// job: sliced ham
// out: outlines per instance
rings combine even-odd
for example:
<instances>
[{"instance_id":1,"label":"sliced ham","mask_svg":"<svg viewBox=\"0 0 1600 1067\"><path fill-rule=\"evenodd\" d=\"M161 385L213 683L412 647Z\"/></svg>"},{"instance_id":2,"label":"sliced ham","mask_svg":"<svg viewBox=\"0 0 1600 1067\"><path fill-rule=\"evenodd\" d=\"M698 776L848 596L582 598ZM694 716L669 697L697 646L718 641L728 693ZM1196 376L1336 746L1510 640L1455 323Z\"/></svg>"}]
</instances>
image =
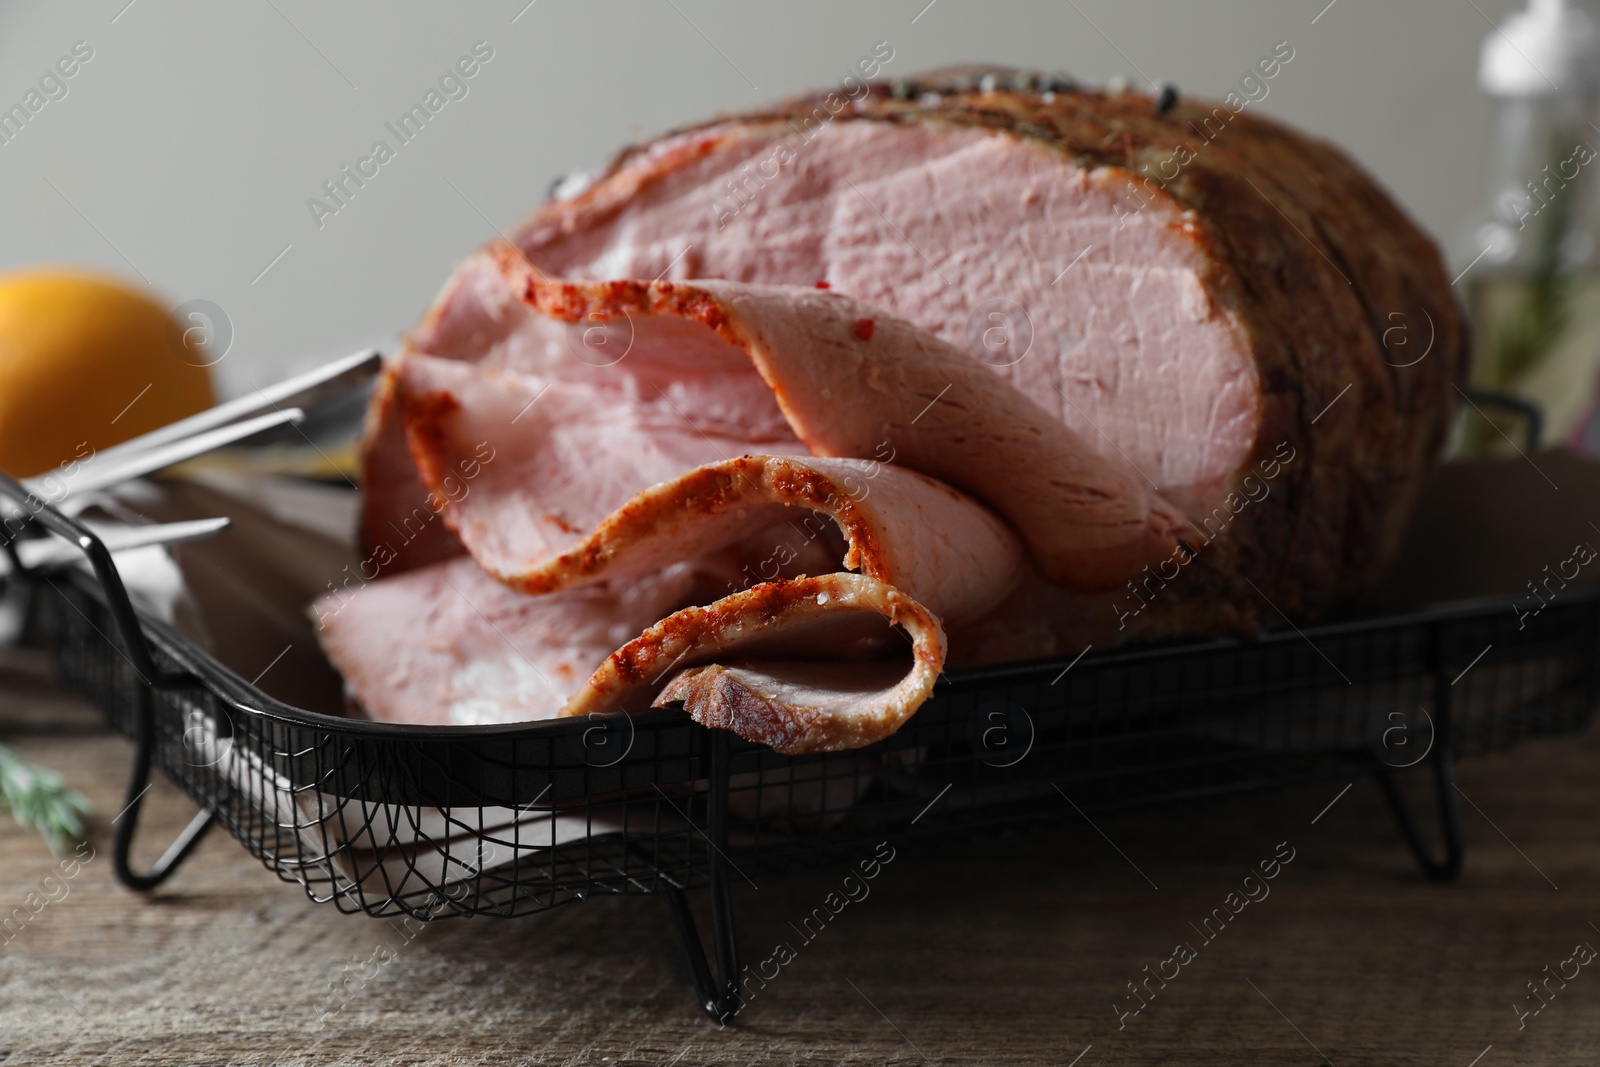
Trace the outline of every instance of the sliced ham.
<instances>
[{"instance_id":1,"label":"sliced ham","mask_svg":"<svg viewBox=\"0 0 1600 1067\"><path fill-rule=\"evenodd\" d=\"M324 649L370 717L396 723L470 725L637 711L681 702L692 717L789 754L859 747L892 734L929 695L944 663L945 636L937 616L890 585L863 575L840 573L762 584L702 606L666 613L693 583L686 564L653 576L632 576L624 586L593 584L539 596L521 594L492 579L463 556L394 576L316 604Z\"/></svg>"},{"instance_id":2,"label":"sliced ham","mask_svg":"<svg viewBox=\"0 0 1600 1067\"><path fill-rule=\"evenodd\" d=\"M1302 458L1281 468L1268 500L1243 510L1193 567L1169 603L1185 624L1214 629L1231 621L1204 618L1193 601L1206 595L1246 628L1278 615L1312 616L1374 584L1394 552L1422 477L1441 448L1465 367L1466 327L1436 246L1369 176L1337 149L1247 111L1186 97L1163 111L1149 95L1073 89L1042 93L1004 69L983 80L970 70L915 79L896 95L880 84L853 100L833 92L679 130L622 153L576 196L545 204L510 238L545 275L593 279L718 279L805 287L819 281L966 350L1108 457L1126 460L1202 525L1285 447Z\"/></svg>"},{"instance_id":3,"label":"sliced ham","mask_svg":"<svg viewBox=\"0 0 1600 1067\"><path fill-rule=\"evenodd\" d=\"M945 635L937 617L895 588L863 575L841 573L764 584L703 607L693 607L672 615L611 655L564 711L566 715L604 714L681 702L690 715L707 726L724 728L788 754L858 748L892 734L931 693L944 661ZM683 668L663 687L663 677L677 665Z\"/></svg>"},{"instance_id":4,"label":"sliced ham","mask_svg":"<svg viewBox=\"0 0 1600 1067\"><path fill-rule=\"evenodd\" d=\"M1124 460L1102 456L1032 400L951 345L856 301L810 287L767 287L720 281L701 283L568 283L545 279L508 249L491 250L508 288L529 310L520 320L475 265L463 271L441 303L459 309L463 285L511 326L505 337L549 332L548 320L600 329L613 327L629 340L612 372L613 383L634 381L633 354L648 372L669 357L692 385L702 360L728 379L740 357L751 380L762 381L796 437L787 442L817 454L870 459L891 452L897 463L951 483L990 504L1017 527L1046 576L1083 590L1112 587L1175 553L1180 536L1198 537L1178 510L1158 496ZM724 428L689 419L690 408L638 388L609 387L617 402L608 408L603 390L411 354L400 363L399 409L417 468L436 492L458 456L486 441L515 436L517 445L495 450L518 458L487 471L466 499L449 507L446 515L468 548L494 573L510 581L643 487L665 480L664 467L684 468L711 454L732 455L758 446L718 436ZM580 514L586 501L601 513Z\"/></svg>"},{"instance_id":5,"label":"sliced ham","mask_svg":"<svg viewBox=\"0 0 1600 1067\"><path fill-rule=\"evenodd\" d=\"M530 597L511 590L490 577L468 557L460 556L323 598L313 607L323 648L366 713L384 722L465 725L552 718L610 653L678 607L695 581L685 564L617 586L593 585L542 597Z\"/></svg>"},{"instance_id":6,"label":"sliced ham","mask_svg":"<svg viewBox=\"0 0 1600 1067\"><path fill-rule=\"evenodd\" d=\"M638 495L574 548L510 582L497 582L472 558L458 558L389 577L317 604L326 650L370 715L390 721L462 724L615 712L680 701L695 718L790 753L856 747L888 735L925 699L945 660L943 618L965 624L983 618L1011 594L1027 570L1022 544L1002 521L969 497L925 476L875 461L790 457L745 457L698 468ZM685 610L667 612L732 571L732 560L757 559L736 574L774 577L793 570L794 560L859 571L761 583ZM420 616L405 607L418 601L430 605Z\"/></svg>"},{"instance_id":7,"label":"sliced ham","mask_svg":"<svg viewBox=\"0 0 1600 1067\"><path fill-rule=\"evenodd\" d=\"M880 85L853 102L835 93L678 131L623 153L573 197L549 202L514 233L463 262L385 377L368 419L365 539L387 573L334 615L328 649L369 711L402 720L456 707L492 719L623 712L677 702L698 720L793 753L857 747L888 734L926 697L941 666L1064 652L1145 635L1253 630L1279 613L1309 618L1373 585L1394 551L1420 481L1444 439L1466 353L1464 325L1435 247L1369 178L1336 150L1249 114L1187 101L1165 110L1142 94L1016 90L1001 71L992 80L941 74L892 96ZM491 609L500 646L550 643L552 685L523 678L547 654L511 656L456 607L437 609L409 634L392 617L408 599L442 594L445 577ZM822 528L777 564L771 549L811 523ZM850 479L883 464L872 494L858 499ZM430 650L408 661L406 640Z\"/></svg>"},{"instance_id":8,"label":"sliced ham","mask_svg":"<svg viewBox=\"0 0 1600 1067\"><path fill-rule=\"evenodd\" d=\"M1008 597L1025 571L1025 555L1015 534L993 513L962 493L918 473L869 460L749 456L699 467L639 493L561 555L522 560L478 554L479 563L510 586L534 595L602 580L616 581L655 573L683 560L701 560L733 547L737 557L753 560L738 571L743 587L777 578L802 556L817 566L815 547L833 545L825 526L835 524L843 553L821 561L821 570L848 569L897 587L946 619L965 622L982 617Z\"/></svg>"},{"instance_id":9,"label":"sliced ham","mask_svg":"<svg viewBox=\"0 0 1600 1067\"><path fill-rule=\"evenodd\" d=\"M423 485L441 501L444 518L485 568L507 579L536 562L566 550L640 491L702 464L781 444L803 452L798 440L755 442L695 426L679 414L675 404L655 397L634 401L585 385L413 354L400 363L396 387L411 454Z\"/></svg>"},{"instance_id":10,"label":"sliced ham","mask_svg":"<svg viewBox=\"0 0 1600 1067\"><path fill-rule=\"evenodd\" d=\"M702 462L756 452L802 452L769 390L744 357L689 323L662 322L647 340L617 335L603 323L568 323L532 314L507 284L497 259L479 255L462 264L400 359L383 376L374 397L363 445L365 502L362 535L368 558L375 558L383 573L396 573L462 552L458 538L435 516L449 504L475 488L481 470L489 487L540 471L549 454L536 455L541 442L558 449L568 482L623 477L627 484L595 504L583 492L556 492L557 500L578 510L551 513L548 532L560 539L563 525L586 529L641 488ZM419 480L418 465L429 460L409 447L400 408L408 397L415 431L430 432L450 413L418 403L420 397L449 394L459 392L469 410L494 411L476 420L492 434L459 443L453 464L432 463ZM504 438L499 454L510 461L496 468L476 461L478 447ZM639 465L639 478L606 461L612 449ZM577 427L565 420L590 404L592 419Z\"/></svg>"},{"instance_id":11,"label":"sliced ham","mask_svg":"<svg viewBox=\"0 0 1600 1067\"><path fill-rule=\"evenodd\" d=\"M396 395L397 384L392 367L379 378L370 404L362 444L362 507L358 535L363 554L377 573L394 574L456 556L464 551L457 538L440 516L443 500L424 487L409 453Z\"/></svg>"}]
</instances>

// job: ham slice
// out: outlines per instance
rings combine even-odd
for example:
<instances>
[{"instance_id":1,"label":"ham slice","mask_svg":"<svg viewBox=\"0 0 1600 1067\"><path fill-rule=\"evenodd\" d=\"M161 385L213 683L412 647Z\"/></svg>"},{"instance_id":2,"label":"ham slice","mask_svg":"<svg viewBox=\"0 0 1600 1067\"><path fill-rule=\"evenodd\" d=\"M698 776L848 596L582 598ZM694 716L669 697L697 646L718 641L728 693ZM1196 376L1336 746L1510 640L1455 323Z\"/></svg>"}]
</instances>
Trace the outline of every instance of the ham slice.
<instances>
[{"instance_id":1,"label":"ham slice","mask_svg":"<svg viewBox=\"0 0 1600 1067\"><path fill-rule=\"evenodd\" d=\"M517 318L477 264L466 268L441 303L459 317L464 288L513 327L503 336L548 335L549 321L614 329L628 339L611 378L628 382L655 369L669 352L691 383L702 359L730 379L741 355L747 377L764 383L802 447L820 455L866 458L892 453L897 463L948 482L989 503L1019 530L1045 576L1078 589L1106 589L1174 554L1180 536L1199 537L1178 510L1151 491L1126 461L1100 456L1067 427L965 353L914 327L844 297L812 288L751 286L739 283L570 283L544 279L513 252L490 249L510 291L529 311ZM516 443L495 450L521 459L488 471L467 498L447 507L446 517L468 547L493 573L512 582L634 493L712 454L734 455L757 446L721 436L723 428L690 420L687 407L632 386L608 409L601 390L414 355L400 361L398 405L414 460L427 487L442 494L442 479L478 441L514 438ZM640 351L643 372L622 369ZM523 352L547 352L543 345L525 344Z\"/></svg>"},{"instance_id":2,"label":"ham slice","mask_svg":"<svg viewBox=\"0 0 1600 1067\"><path fill-rule=\"evenodd\" d=\"M858 748L892 734L931 693L945 657L945 634L936 616L887 584L862 575L841 573L760 585L707 606L687 609L666 619L611 655L563 712L572 715L625 711L646 705L682 702L687 713L707 726L728 729L787 755ZM882 659L884 644L903 649L890 626L909 638L910 650ZM676 662L686 668L660 689L662 672Z\"/></svg>"},{"instance_id":3,"label":"ham slice","mask_svg":"<svg viewBox=\"0 0 1600 1067\"><path fill-rule=\"evenodd\" d=\"M391 370L379 377L368 411L362 445L363 472L362 483L363 504L358 534L364 555L376 573L392 574L456 556L464 551L459 541L440 517L444 497L437 497L422 484L407 447L404 427L398 415L397 383Z\"/></svg>"},{"instance_id":4,"label":"ham slice","mask_svg":"<svg viewBox=\"0 0 1600 1067\"><path fill-rule=\"evenodd\" d=\"M1024 549L1010 528L974 500L926 476L871 460L749 456L702 466L635 496L568 551L541 561L543 533L521 539L532 555L495 556L512 541L475 535L478 526L520 529L502 497L511 489L490 480L491 458L450 514L479 558L435 563L319 603L324 647L370 715L391 721L460 724L637 710L678 701L696 718L790 753L858 746L891 734L929 693L947 652L940 616L959 623L980 619L1011 594L1026 571ZM418 440L435 447L460 438L457 415L499 426L508 408L453 393L422 393L424 408L442 414ZM413 356L427 373L445 368L458 389L502 382L501 374ZM770 578L792 571L796 560L857 571L731 588L740 575ZM673 601L705 596L728 573L731 595L666 615ZM493 580L477 563L532 567ZM455 453L435 452L419 465L424 472L456 461ZM419 618L404 607L419 600L430 606Z\"/></svg>"},{"instance_id":5,"label":"ham slice","mask_svg":"<svg viewBox=\"0 0 1600 1067\"><path fill-rule=\"evenodd\" d=\"M778 444L803 452L800 442L753 442L691 425L670 402L616 398L584 384L497 370L412 354L397 369L398 404L420 481L442 504L442 515L481 563L498 576L510 578L521 568L566 549L640 491L699 465Z\"/></svg>"},{"instance_id":6,"label":"ham slice","mask_svg":"<svg viewBox=\"0 0 1600 1067\"><path fill-rule=\"evenodd\" d=\"M865 575L843 573L766 583L708 604L665 614L694 582L684 563L619 585L591 584L540 596L523 595L492 579L463 556L387 578L316 604L322 646L368 714L385 722L467 725L637 711L680 702L695 719L791 754L859 747L892 734L929 695L944 663L945 635L937 616L895 588Z\"/></svg>"},{"instance_id":7,"label":"ham slice","mask_svg":"<svg viewBox=\"0 0 1600 1067\"><path fill-rule=\"evenodd\" d=\"M590 527L636 491L696 464L752 451L804 453L767 388L744 357L689 323L662 323L647 342L612 336L604 325L567 323L531 314L506 283L497 260L480 254L460 267L400 359L386 371L374 396L364 440L364 547L383 573L396 573L462 552L458 539L436 516L461 495L507 485L531 473L540 487L578 510L554 510L547 521L517 526L516 537L532 535L541 527L558 540L573 529ZM455 465L433 462L420 480L417 466L429 457L409 451L401 407L408 395L415 428L431 433L449 413L437 408L418 409L417 397L453 393L472 411L493 405L494 415L476 420L495 429L499 452L487 437L447 443ZM556 448L566 461L565 487L538 480L541 444ZM596 502L587 493L598 480L613 475L627 479ZM498 467L477 461L480 444L504 459ZM629 465L608 464L609 448L629 457ZM593 408L581 427L565 419ZM626 346L626 360L611 354ZM636 460L638 477L626 475Z\"/></svg>"},{"instance_id":8,"label":"ham slice","mask_svg":"<svg viewBox=\"0 0 1600 1067\"><path fill-rule=\"evenodd\" d=\"M522 564L526 569L501 570L485 552L477 558L494 576L526 593L539 594L601 580L616 581L653 574L683 560L700 560L734 547L736 557L756 559L738 571L743 587L778 578L802 553L816 566L815 544L830 545L823 526L831 520L844 544L842 555L821 562L824 571L844 567L898 588L948 620L963 621L981 618L1011 594L1025 570L1025 556L1017 536L993 513L952 488L914 472L874 462L845 459L751 456L702 466L638 494L561 555Z\"/></svg>"},{"instance_id":9,"label":"ham slice","mask_svg":"<svg viewBox=\"0 0 1600 1067\"><path fill-rule=\"evenodd\" d=\"M793 753L863 745L892 733L931 691L947 652L941 618L979 620L1009 595L1027 570L1023 545L1007 525L977 501L932 478L873 459L753 455L701 465L634 494L609 516L602 510L633 489L728 446L679 416L663 419L648 400L631 403L581 380L547 379L484 365L411 353L392 371L392 388L419 478L474 555L421 567L319 604L324 646L369 714L388 721L461 724L624 712L677 701L699 720ZM860 572L793 578L801 568L842 568ZM404 606L417 600L431 605L419 618Z\"/></svg>"},{"instance_id":10,"label":"ham slice","mask_svg":"<svg viewBox=\"0 0 1600 1067\"><path fill-rule=\"evenodd\" d=\"M322 647L368 715L385 722L442 725L472 725L554 717L610 653L680 605L695 580L687 564L614 587L598 584L543 597L524 596L494 580L464 555L320 599L313 609Z\"/></svg>"}]
</instances>

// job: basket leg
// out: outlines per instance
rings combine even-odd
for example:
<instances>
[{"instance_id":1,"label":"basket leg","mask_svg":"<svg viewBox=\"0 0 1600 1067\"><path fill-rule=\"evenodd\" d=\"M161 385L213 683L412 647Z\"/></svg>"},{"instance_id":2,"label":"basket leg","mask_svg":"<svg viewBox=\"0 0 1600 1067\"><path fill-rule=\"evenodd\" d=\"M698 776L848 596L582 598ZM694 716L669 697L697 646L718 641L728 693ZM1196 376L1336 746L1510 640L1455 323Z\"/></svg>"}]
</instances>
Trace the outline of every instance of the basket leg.
<instances>
[{"instance_id":1,"label":"basket leg","mask_svg":"<svg viewBox=\"0 0 1600 1067\"><path fill-rule=\"evenodd\" d=\"M1436 720L1433 750L1430 754L1439 812L1443 856L1439 859L1422 832L1412 806L1396 780L1392 769L1381 765L1377 771L1377 778L1404 836L1425 876L1430 880L1439 882L1454 881L1461 873L1464 851L1461 810L1456 785L1455 766L1450 727L1450 701L1446 691L1436 701Z\"/></svg>"},{"instance_id":2,"label":"basket leg","mask_svg":"<svg viewBox=\"0 0 1600 1067\"><path fill-rule=\"evenodd\" d=\"M144 796L149 787L154 735L152 698L149 689L142 689L139 698L140 703L136 720L135 753L130 771L123 810L116 820L112 856L116 876L123 885L136 891L148 891L162 884L189 855L213 824L213 814L208 810L199 812L174 840L150 869L141 873L131 867L131 850Z\"/></svg>"},{"instance_id":3,"label":"basket leg","mask_svg":"<svg viewBox=\"0 0 1600 1067\"><path fill-rule=\"evenodd\" d=\"M691 978L703 1009L712 1020L720 1024L730 1022L740 1009L736 980L737 972L722 970L721 976L714 975L685 891L673 888L665 893L690 971ZM730 921L726 927L718 919L718 909L713 906L714 941L719 961L726 947L733 944L733 929ZM731 908L724 911L731 921Z\"/></svg>"},{"instance_id":4,"label":"basket leg","mask_svg":"<svg viewBox=\"0 0 1600 1067\"><path fill-rule=\"evenodd\" d=\"M710 845L708 865L716 975L712 970L685 892L677 889L667 891L666 896L702 1007L712 1020L722 1025L732 1020L741 1007L738 982L740 968L726 854L728 835L727 813L729 777L728 734L720 730L709 730L707 743L710 750L708 841Z\"/></svg>"}]
</instances>

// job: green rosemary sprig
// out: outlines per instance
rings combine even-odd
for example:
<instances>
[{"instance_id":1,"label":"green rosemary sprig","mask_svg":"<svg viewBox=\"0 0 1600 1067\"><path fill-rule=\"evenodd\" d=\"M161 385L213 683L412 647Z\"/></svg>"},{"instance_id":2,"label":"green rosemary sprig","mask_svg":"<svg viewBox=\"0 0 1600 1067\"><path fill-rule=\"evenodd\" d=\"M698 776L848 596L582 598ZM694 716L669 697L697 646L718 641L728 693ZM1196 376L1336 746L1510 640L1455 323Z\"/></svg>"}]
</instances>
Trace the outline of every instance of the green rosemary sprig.
<instances>
[{"instance_id":1,"label":"green rosemary sprig","mask_svg":"<svg viewBox=\"0 0 1600 1067\"><path fill-rule=\"evenodd\" d=\"M4 745L0 745L0 806L8 808L19 825L42 834L52 851L56 853L83 840L83 816L92 811L92 805L82 794L66 786L59 774L28 762Z\"/></svg>"}]
</instances>

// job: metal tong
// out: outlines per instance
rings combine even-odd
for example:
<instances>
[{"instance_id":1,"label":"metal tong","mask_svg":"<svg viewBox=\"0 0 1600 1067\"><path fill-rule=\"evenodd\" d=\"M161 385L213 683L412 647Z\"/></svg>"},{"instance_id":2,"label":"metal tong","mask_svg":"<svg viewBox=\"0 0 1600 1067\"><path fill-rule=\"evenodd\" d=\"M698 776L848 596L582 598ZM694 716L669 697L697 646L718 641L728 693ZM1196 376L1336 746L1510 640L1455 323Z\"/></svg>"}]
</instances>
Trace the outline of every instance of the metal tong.
<instances>
[{"instance_id":1,"label":"metal tong","mask_svg":"<svg viewBox=\"0 0 1600 1067\"><path fill-rule=\"evenodd\" d=\"M375 349L368 349L222 404L104 450L68 468L23 480L21 484L39 501L58 507L68 502L166 468L283 425L298 424L309 410L374 378L382 366L382 355ZM229 524L226 518L108 528L101 537L112 551L189 541L217 534ZM29 567L68 564L78 556L72 545L31 542L17 545L20 559ZM0 500L0 513L9 519L27 516L27 508L11 500ZM9 570L9 560L0 555L0 575Z\"/></svg>"}]
</instances>

